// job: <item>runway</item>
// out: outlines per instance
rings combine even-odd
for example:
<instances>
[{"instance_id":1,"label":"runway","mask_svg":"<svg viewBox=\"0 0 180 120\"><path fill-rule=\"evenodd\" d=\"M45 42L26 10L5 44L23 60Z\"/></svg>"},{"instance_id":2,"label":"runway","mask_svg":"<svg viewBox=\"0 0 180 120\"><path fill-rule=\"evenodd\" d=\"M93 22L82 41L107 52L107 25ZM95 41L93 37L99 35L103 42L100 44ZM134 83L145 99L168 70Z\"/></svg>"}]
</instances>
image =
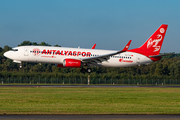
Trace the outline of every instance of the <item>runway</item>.
<instances>
[{"instance_id":1,"label":"runway","mask_svg":"<svg viewBox=\"0 0 180 120\"><path fill-rule=\"evenodd\" d=\"M127 87L131 88L144 87L150 87L154 88L152 87L157 88L157 87L160 88L158 87L167 88L180 88L180 86L165 86L159 85L161 86L155 85L157 86L140 85L136 86L132 85L125 85L127 86L123 85L0 85L0 87L60 87L64 88L62 87L69 88L67 87L72 88L80 87L91 88L99 88L97 87L108 88L106 87L111 88L111 87L113 88L117 88L115 87L120 88L129 88Z\"/></svg>"},{"instance_id":2,"label":"runway","mask_svg":"<svg viewBox=\"0 0 180 120\"><path fill-rule=\"evenodd\" d=\"M0 119L7 120L43 120L41 119L46 120L80 120L78 119L83 120L133 120L131 119L136 120L153 120L151 119L158 120L178 120L180 119L180 115L2 115L1 117L0 115Z\"/></svg>"}]
</instances>

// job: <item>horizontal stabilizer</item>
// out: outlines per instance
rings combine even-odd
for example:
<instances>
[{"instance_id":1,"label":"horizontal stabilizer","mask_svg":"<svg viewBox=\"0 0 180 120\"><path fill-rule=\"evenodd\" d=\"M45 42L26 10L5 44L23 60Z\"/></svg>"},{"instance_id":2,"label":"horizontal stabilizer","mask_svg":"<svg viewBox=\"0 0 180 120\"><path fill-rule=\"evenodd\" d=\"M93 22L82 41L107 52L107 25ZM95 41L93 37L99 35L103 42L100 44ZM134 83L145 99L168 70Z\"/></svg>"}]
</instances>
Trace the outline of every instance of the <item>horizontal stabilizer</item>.
<instances>
[{"instance_id":1,"label":"horizontal stabilizer","mask_svg":"<svg viewBox=\"0 0 180 120\"><path fill-rule=\"evenodd\" d=\"M153 55L148 56L152 58L153 58L165 56L172 55L175 53L170 53L172 54L165 54Z\"/></svg>"}]
</instances>

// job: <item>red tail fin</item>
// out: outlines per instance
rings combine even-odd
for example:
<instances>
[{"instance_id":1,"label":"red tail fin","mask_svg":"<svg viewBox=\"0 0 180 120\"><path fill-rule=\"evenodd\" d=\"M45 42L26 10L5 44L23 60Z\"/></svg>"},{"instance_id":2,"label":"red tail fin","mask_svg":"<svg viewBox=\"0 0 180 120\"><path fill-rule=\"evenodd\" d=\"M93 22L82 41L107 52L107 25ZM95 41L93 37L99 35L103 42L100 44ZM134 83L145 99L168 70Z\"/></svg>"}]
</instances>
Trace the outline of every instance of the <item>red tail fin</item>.
<instances>
[{"instance_id":1,"label":"red tail fin","mask_svg":"<svg viewBox=\"0 0 180 120\"><path fill-rule=\"evenodd\" d=\"M129 50L127 51L132 52L134 52L145 55L145 56L149 57L151 55L158 55L161 49L161 48L165 35L168 25L162 24L154 33L141 47L135 49Z\"/></svg>"}]
</instances>

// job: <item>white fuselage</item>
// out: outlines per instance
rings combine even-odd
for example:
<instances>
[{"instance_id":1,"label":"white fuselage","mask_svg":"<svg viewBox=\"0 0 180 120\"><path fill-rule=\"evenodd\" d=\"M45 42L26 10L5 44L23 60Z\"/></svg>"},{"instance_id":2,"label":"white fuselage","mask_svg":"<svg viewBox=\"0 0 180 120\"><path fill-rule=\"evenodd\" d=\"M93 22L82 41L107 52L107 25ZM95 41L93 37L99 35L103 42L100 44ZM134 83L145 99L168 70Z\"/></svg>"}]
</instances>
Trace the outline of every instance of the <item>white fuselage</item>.
<instances>
[{"instance_id":1,"label":"white fuselage","mask_svg":"<svg viewBox=\"0 0 180 120\"><path fill-rule=\"evenodd\" d=\"M19 46L21 47L17 47L13 48L13 50L6 52L4 55L9 58L19 63L22 61L23 62L27 62L44 63L59 64L63 64L63 60L68 58L75 59L80 59L82 58L93 57L108 54L115 52L117 52L118 51L107 50L89 49L75 48L59 47L39 46ZM109 57L111 58L106 61L100 62L99 61L98 66L109 67L126 67L144 64L147 64L153 62L152 60L145 56L144 55L132 52L125 52L120 54L119 54Z\"/></svg>"}]
</instances>

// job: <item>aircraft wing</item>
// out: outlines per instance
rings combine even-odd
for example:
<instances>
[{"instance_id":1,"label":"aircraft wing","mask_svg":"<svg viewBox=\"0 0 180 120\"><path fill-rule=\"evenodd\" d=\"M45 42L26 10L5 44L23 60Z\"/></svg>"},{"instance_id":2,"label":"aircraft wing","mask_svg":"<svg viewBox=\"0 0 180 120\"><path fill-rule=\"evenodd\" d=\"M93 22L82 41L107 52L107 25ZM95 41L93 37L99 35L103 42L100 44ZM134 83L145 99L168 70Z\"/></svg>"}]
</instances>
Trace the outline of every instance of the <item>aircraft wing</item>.
<instances>
[{"instance_id":1,"label":"aircraft wing","mask_svg":"<svg viewBox=\"0 0 180 120\"><path fill-rule=\"evenodd\" d=\"M129 47L132 40L130 40L124 48L123 50L108 54L106 54L98 56L86 58L82 58L81 61L85 63L88 63L96 65L99 63L104 62L102 61L107 61L111 56L122 53L127 51Z\"/></svg>"}]
</instances>

